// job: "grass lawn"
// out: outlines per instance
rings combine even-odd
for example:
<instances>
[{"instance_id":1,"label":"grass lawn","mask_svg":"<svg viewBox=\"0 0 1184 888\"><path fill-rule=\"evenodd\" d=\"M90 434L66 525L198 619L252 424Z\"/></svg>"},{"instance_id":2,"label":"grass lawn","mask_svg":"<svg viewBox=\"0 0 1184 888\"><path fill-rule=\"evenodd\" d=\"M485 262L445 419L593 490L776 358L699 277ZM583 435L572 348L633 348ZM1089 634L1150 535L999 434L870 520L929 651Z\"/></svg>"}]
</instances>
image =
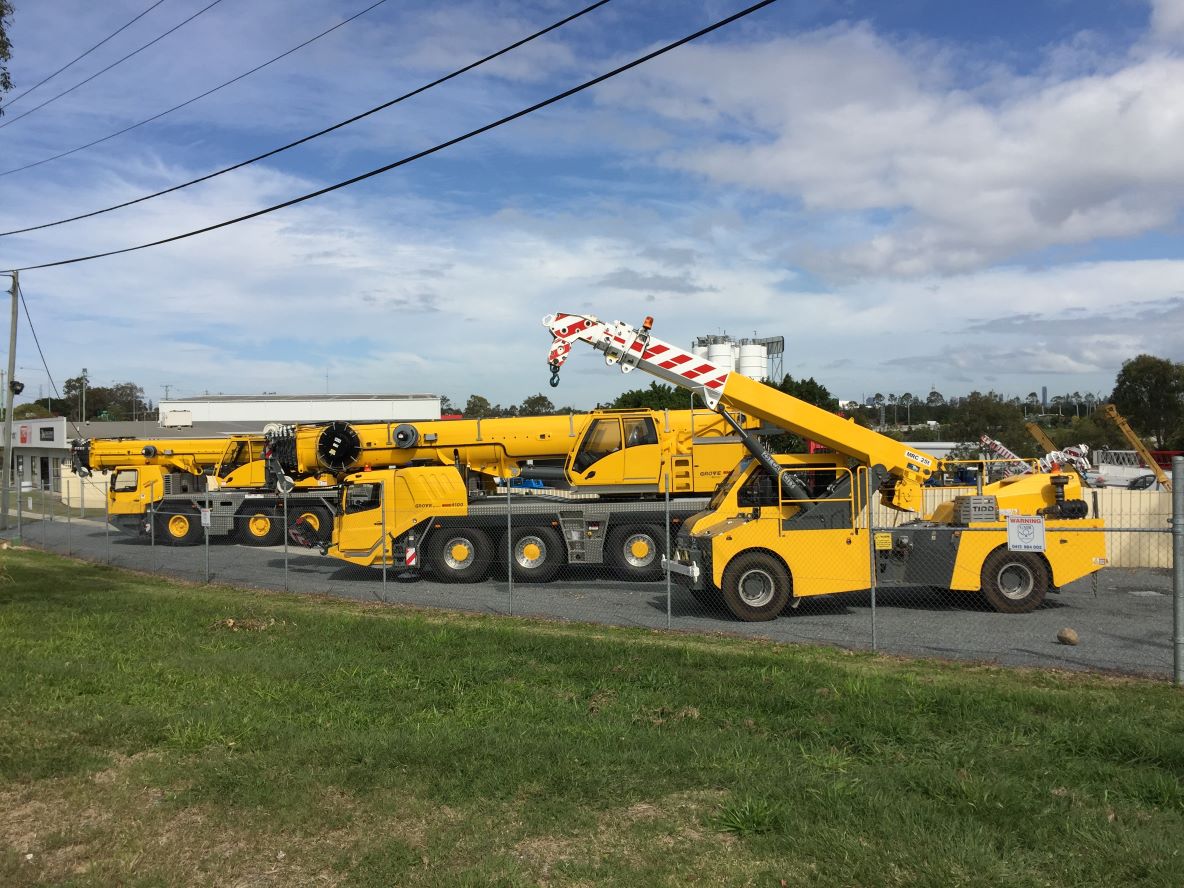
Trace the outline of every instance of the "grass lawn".
<instances>
[{"instance_id":1,"label":"grass lawn","mask_svg":"<svg viewBox=\"0 0 1184 888\"><path fill-rule=\"evenodd\" d=\"M918 661L742 640L450 614L173 583L30 551L8 550L0 559L0 885L440 885L1071 886L1184 885L1184 695L1165 683Z\"/></svg>"}]
</instances>

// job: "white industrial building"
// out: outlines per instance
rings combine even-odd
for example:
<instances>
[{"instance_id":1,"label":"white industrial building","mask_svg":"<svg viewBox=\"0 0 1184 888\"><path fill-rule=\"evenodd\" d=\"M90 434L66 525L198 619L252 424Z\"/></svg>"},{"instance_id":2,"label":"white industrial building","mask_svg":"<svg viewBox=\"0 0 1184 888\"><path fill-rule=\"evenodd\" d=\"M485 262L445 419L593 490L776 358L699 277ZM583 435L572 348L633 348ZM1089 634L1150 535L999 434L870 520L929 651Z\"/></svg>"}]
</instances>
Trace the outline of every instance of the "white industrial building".
<instances>
[{"instance_id":1,"label":"white industrial building","mask_svg":"<svg viewBox=\"0 0 1184 888\"><path fill-rule=\"evenodd\" d=\"M310 423L340 420L354 422L427 421L440 419L440 397L432 394L327 394L323 395L263 395L259 396L215 395L184 399L168 399L159 404L160 426L166 428L188 428L207 423L231 422L292 423Z\"/></svg>"}]
</instances>

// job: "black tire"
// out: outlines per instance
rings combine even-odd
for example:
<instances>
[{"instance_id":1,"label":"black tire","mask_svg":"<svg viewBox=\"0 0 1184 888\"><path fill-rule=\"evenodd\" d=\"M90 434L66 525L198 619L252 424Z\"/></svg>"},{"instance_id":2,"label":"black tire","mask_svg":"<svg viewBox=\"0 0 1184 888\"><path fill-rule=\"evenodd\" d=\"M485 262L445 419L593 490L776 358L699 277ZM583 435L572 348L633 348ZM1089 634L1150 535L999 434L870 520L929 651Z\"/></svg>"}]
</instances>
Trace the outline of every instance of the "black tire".
<instances>
[{"instance_id":1,"label":"black tire","mask_svg":"<svg viewBox=\"0 0 1184 888\"><path fill-rule=\"evenodd\" d=\"M426 547L426 568L439 579L448 582L466 583L479 582L487 576L494 557L493 543L485 532L474 528L441 528L435 530Z\"/></svg>"},{"instance_id":2,"label":"black tire","mask_svg":"<svg viewBox=\"0 0 1184 888\"><path fill-rule=\"evenodd\" d=\"M1051 585L1048 568L1043 559L1034 553L1012 552L1002 547L993 551L984 562L982 570L982 592L989 604L1000 613L1018 614L1031 612L1042 604Z\"/></svg>"},{"instance_id":3,"label":"black tire","mask_svg":"<svg viewBox=\"0 0 1184 888\"><path fill-rule=\"evenodd\" d=\"M605 560L611 572L617 577L643 582L654 581L662 577L662 557L665 551L665 535L658 525L634 525L614 528L609 531L606 541Z\"/></svg>"},{"instance_id":4,"label":"black tire","mask_svg":"<svg viewBox=\"0 0 1184 888\"><path fill-rule=\"evenodd\" d=\"M277 513L272 506L248 504L242 508L236 516L236 534L239 541L247 545L258 546L272 546L280 544L283 539L283 515Z\"/></svg>"},{"instance_id":5,"label":"black tire","mask_svg":"<svg viewBox=\"0 0 1184 888\"><path fill-rule=\"evenodd\" d=\"M724 570L721 591L725 606L737 619L747 622L766 621L775 619L789 602L792 588L789 572L781 561L768 553L752 552L737 556Z\"/></svg>"},{"instance_id":6,"label":"black tire","mask_svg":"<svg viewBox=\"0 0 1184 888\"><path fill-rule=\"evenodd\" d=\"M204 530L197 510L189 507L173 507L167 512L156 512L155 542L175 546L191 546L200 544L204 539Z\"/></svg>"},{"instance_id":7,"label":"black tire","mask_svg":"<svg viewBox=\"0 0 1184 888\"><path fill-rule=\"evenodd\" d=\"M333 524L332 514L328 508L322 505L300 505L293 509L289 502L290 530L300 524L301 536L315 543L325 542L331 539Z\"/></svg>"},{"instance_id":8,"label":"black tire","mask_svg":"<svg viewBox=\"0 0 1184 888\"><path fill-rule=\"evenodd\" d=\"M513 546L507 547L505 534L498 549L500 559L504 559L509 551L513 579L518 582L543 583L552 581L566 561L566 549L560 534L550 527L540 526L513 528L511 539Z\"/></svg>"}]
</instances>

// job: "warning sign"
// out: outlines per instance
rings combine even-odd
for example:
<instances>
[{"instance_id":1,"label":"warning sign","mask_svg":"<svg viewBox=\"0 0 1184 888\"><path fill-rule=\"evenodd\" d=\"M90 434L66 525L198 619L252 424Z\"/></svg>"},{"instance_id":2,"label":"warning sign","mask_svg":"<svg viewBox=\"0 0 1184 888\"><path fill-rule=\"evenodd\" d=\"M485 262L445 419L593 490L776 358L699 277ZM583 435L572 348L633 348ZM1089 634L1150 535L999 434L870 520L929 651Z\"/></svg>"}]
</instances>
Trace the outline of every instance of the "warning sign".
<instances>
[{"instance_id":1,"label":"warning sign","mask_svg":"<svg viewBox=\"0 0 1184 888\"><path fill-rule=\"evenodd\" d=\"M886 551L892 549L892 537L890 533L882 532L878 532L874 534L874 548L878 551Z\"/></svg>"},{"instance_id":2,"label":"warning sign","mask_svg":"<svg viewBox=\"0 0 1184 888\"><path fill-rule=\"evenodd\" d=\"M1043 516L1029 516L1007 515L1007 529L1008 549L1012 551L1045 552L1045 525Z\"/></svg>"}]
</instances>

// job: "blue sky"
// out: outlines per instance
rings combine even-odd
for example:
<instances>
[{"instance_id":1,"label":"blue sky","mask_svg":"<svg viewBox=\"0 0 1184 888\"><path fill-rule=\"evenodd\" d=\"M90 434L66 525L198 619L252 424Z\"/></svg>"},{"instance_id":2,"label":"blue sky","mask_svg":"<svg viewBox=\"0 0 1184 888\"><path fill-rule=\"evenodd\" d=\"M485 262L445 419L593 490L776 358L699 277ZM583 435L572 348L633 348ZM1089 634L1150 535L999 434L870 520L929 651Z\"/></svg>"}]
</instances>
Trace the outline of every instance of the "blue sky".
<instances>
[{"instance_id":1,"label":"blue sky","mask_svg":"<svg viewBox=\"0 0 1184 888\"><path fill-rule=\"evenodd\" d=\"M543 390L557 401L585 408L646 381L610 372L590 351L569 361L560 389L548 389L542 315L561 310L636 321L653 314L656 335L684 345L705 332L786 337L785 371L819 379L841 398L904 392L1108 392L1123 360L1145 352L1184 361L1184 0L860 3L782 0L725 30L526 119L328 197L177 244L73 266L22 273L22 285L57 382L87 367L94 385L134 379L154 401L164 394L292 392L335 391L436 391L462 403L473 392L507 404ZM302 51L155 123L66 158L0 177L0 227L5 231L107 206L202 175L386 101L583 7L579 2L389 2ZM19 267L142 243L261 208L414 153L539 101L746 6L737 1L616 0L532 46L328 137L190 189L86 221L0 239L0 268ZM199 11L209 0L167 0L98 51L17 102L0 121L0 172L70 149L164 110L280 53L369 5L370 0L226 0L138 56L20 121L14 118ZM25 0L12 22L14 96L149 6L148 0ZM26 326L16 356L28 397L49 389Z\"/></svg>"}]
</instances>

